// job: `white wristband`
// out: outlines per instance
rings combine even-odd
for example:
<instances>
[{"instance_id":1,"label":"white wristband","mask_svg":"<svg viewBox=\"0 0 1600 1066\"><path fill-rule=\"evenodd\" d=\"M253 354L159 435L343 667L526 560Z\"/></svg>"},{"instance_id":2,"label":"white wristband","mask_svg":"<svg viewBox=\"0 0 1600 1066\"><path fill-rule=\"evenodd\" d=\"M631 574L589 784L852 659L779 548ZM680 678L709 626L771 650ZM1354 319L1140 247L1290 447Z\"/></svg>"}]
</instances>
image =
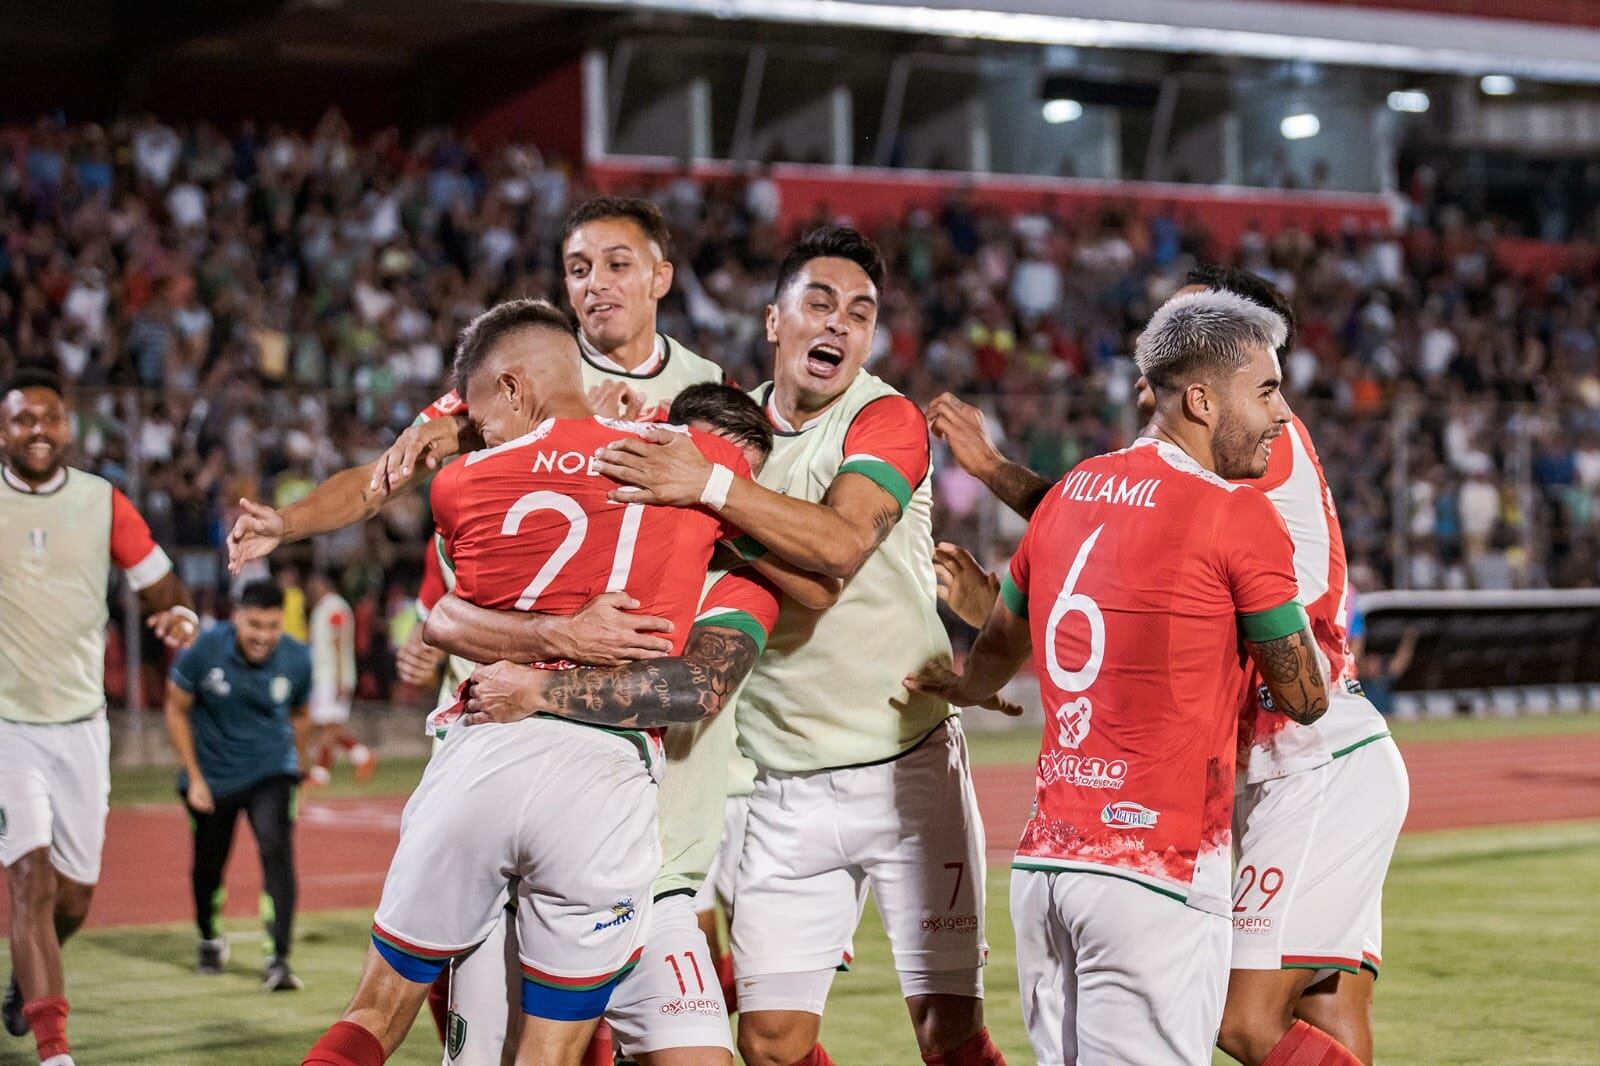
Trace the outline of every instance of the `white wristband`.
<instances>
[{"instance_id":1,"label":"white wristband","mask_svg":"<svg viewBox=\"0 0 1600 1066\"><path fill-rule=\"evenodd\" d=\"M169 608L169 613L184 619L189 622L190 626L197 631L199 630L199 620L195 611L188 607L180 605Z\"/></svg>"},{"instance_id":2,"label":"white wristband","mask_svg":"<svg viewBox=\"0 0 1600 1066\"><path fill-rule=\"evenodd\" d=\"M727 501L727 496L732 484L734 475L731 469L721 464L714 465L700 496L700 502L714 510L720 511Z\"/></svg>"}]
</instances>

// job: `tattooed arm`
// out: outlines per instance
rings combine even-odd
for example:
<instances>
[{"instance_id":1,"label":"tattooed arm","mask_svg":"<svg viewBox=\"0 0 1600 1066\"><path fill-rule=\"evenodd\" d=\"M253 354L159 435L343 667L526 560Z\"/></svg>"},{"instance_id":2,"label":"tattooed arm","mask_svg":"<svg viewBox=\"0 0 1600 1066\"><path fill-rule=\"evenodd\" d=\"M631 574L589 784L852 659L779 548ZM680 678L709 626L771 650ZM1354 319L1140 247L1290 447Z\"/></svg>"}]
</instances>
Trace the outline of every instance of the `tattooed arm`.
<instances>
[{"instance_id":1,"label":"tattooed arm","mask_svg":"<svg viewBox=\"0 0 1600 1066\"><path fill-rule=\"evenodd\" d=\"M502 661L479 669L471 676L466 697L466 725L513 722L537 714L557 715L592 724L618 728L652 728L705 719L719 714L758 658L756 642L744 631L715 625L696 626L681 657L646 660L615 667L582 667L554 672Z\"/></svg>"},{"instance_id":2,"label":"tattooed arm","mask_svg":"<svg viewBox=\"0 0 1600 1066\"><path fill-rule=\"evenodd\" d=\"M1321 657L1309 629L1303 629L1282 638L1261 643L1246 641L1245 646L1262 675L1277 709L1299 724L1311 724L1321 717L1329 706L1326 673Z\"/></svg>"}]
</instances>

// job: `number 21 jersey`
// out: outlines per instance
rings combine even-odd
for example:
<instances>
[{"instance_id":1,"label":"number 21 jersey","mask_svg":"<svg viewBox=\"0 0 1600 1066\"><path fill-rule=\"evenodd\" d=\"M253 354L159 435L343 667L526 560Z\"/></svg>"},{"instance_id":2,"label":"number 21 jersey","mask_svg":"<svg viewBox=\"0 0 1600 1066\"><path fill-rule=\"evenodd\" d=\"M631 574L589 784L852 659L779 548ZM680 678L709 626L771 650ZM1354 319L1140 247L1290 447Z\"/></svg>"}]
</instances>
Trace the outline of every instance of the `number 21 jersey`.
<instances>
[{"instance_id":1,"label":"number 21 jersey","mask_svg":"<svg viewBox=\"0 0 1600 1066\"><path fill-rule=\"evenodd\" d=\"M1236 723L1249 675L1240 643L1241 628L1254 640L1276 639L1302 628L1290 540L1282 520L1262 493L1221 480L1170 443L1142 437L1133 447L1084 461L1052 490L1035 513L1001 586L1012 612L1028 618L1046 722L1037 771L1035 809L1019 844L1015 865L1020 869L1085 871L1124 877L1203 911L1228 913Z\"/></svg>"},{"instance_id":2,"label":"number 21 jersey","mask_svg":"<svg viewBox=\"0 0 1600 1066\"><path fill-rule=\"evenodd\" d=\"M671 619L674 654L680 653L690 631L716 540L737 534L709 510L612 503L606 498L617 483L593 470L593 456L606 445L649 428L643 424L590 418L548 420L526 435L448 465L434 480L431 497L437 526L454 569L456 595L481 607L570 615L600 593L624 590L641 603L640 612ZM710 461L729 467L737 476L750 477L750 468L738 448L720 437L682 429Z\"/></svg>"}]
</instances>

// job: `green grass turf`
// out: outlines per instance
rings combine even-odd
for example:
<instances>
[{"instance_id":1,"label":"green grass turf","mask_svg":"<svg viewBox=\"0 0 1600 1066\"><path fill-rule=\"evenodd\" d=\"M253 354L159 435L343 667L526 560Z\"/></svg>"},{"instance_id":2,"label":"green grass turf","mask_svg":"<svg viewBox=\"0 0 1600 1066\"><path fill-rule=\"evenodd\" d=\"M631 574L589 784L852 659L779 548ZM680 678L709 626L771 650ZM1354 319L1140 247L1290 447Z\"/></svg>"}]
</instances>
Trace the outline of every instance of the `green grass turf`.
<instances>
[{"instance_id":1,"label":"green grass turf","mask_svg":"<svg viewBox=\"0 0 1600 1066\"><path fill-rule=\"evenodd\" d=\"M1385 970L1378 987L1376 1023L1380 1061L1386 1064L1524 1064L1596 1063L1600 1037L1593 996L1600 983L1600 914L1592 887L1600 883L1600 821L1546 826L1408 835L1400 846L1386 892ZM192 973L195 941L189 926L173 926L91 932L76 939L67 952L74 1046L84 1062L126 1066L277 1066L295 1061L338 1013L352 990L365 948L369 914L345 912L307 916L302 920L295 962L309 987L299 994L264 995L255 982L262 954L260 940L236 942L229 974L205 979ZM918 1062L878 921L870 910L857 938L856 968L835 982L823 1039L841 1066L913 1066ZM991 958L987 1007L991 1031L1013 1065L1031 1062L1018 1013L1011 931L1006 909L1007 870L995 869L988 880ZM408 1065L439 1062L430 1024L424 1018L392 1062ZM0 1065L32 1064L29 1042L0 1036ZM257 935L248 923L235 921L229 929L248 938Z\"/></svg>"}]
</instances>

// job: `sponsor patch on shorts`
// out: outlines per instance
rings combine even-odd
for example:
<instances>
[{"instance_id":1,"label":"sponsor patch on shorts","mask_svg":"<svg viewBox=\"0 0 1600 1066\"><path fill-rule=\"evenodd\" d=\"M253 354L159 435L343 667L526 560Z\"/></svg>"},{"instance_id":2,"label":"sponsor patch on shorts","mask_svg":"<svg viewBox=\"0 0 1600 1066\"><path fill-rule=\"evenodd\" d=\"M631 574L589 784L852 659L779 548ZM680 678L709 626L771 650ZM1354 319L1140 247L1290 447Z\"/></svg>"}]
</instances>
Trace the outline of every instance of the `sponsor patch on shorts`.
<instances>
[{"instance_id":1,"label":"sponsor patch on shorts","mask_svg":"<svg viewBox=\"0 0 1600 1066\"><path fill-rule=\"evenodd\" d=\"M713 1017L721 1017L724 1013L722 1001L712 998L681 998L664 1003L660 1008L660 1013L667 1016L677 1016L692 1014Z\"/></svg>"}]
</instances>

